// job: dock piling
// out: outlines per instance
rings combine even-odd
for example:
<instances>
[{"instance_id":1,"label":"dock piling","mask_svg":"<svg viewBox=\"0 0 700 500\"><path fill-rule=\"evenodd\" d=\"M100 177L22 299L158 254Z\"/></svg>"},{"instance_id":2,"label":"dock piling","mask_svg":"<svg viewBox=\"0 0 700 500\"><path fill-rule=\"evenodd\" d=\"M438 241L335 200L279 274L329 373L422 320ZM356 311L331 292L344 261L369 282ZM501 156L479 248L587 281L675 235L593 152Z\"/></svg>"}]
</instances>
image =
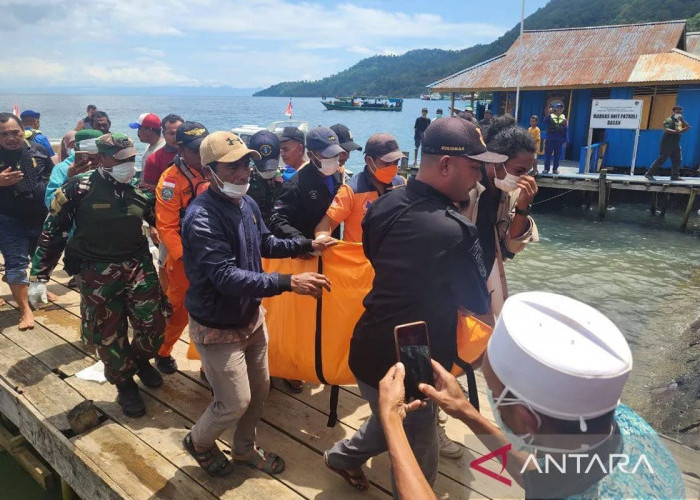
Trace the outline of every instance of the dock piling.
<instances>
[{"instance_id":1,"label":"dock piling","mask_svg":"<svg viewBox=\"0 0 700 500\"><path fill-rule=\"evenodd\" d=\"M607 207L608 195L608 191L606 179L607 179L607 169L601 169L600 171L598 183L598 220L602 221L604 219Z\"/></svg>"},{"instance_id":2,"label":"dock piling","mask_svg":"<svg viewBox=\"0 0 700 500\"><path fill-rule=\"evenodd\" d=\"M695 199L696 191L695 189L691 189L689 196L688 203L685 210L680 228L681 232L685 232Z\"/></svg>"}]
</instances>

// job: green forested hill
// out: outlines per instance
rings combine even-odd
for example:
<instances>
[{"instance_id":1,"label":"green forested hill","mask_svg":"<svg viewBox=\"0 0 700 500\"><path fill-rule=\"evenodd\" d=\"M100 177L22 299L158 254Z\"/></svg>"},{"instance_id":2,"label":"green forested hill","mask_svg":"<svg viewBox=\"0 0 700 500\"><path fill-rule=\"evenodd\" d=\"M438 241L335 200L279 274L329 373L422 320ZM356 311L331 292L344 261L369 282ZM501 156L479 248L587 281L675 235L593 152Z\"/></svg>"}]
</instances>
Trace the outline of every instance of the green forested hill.
<instances>
[{"instance_id":1,"label":"green forested hill","mask_svg":"<svg viewBox=\"0 0 700 500\"><path fill-rule=\"evenodd\" d=\"M519 24L489 45L482 44L456 51L433 49L423 49L410 51L400 56L375 56L364 59L346 70L317 81L281 82L255 94L259 96L275 96L306 97L358 95L382 95L398 97L416 97L427 90L425 85L480 62L504 53L517 38L519 31ZM525 29L543 29L658 21L693 18L688 30L700 29L700 0L554 0L525 19Z\"/></svg>"}]
</instances>

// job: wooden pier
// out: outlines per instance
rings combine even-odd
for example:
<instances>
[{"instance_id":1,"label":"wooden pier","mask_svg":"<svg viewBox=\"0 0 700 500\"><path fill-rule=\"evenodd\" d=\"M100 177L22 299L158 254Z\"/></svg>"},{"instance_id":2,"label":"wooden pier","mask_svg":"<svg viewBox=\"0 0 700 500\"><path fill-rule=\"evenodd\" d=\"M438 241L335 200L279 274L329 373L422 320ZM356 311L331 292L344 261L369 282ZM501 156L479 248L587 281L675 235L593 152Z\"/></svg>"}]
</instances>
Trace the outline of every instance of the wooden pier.
<instances>
[{"instance_id":1,"label":"wooden pier","mask_svg":"<svg viewBox=\"0 0 700 500\"><path fill-rule=\"evenodd\" d=\"M259 499L316 498L391 498L389 457L385 454L370 461L366 470L371 486L367 493L358 492L324 466L322 453L337 440L351 435L371 413L355 386L342 387L339 401L339 422L333 429L327 426L330 387L307 384L300 395L287 393L281 384L274 383L258 431L260 445L281 454L288 467L281 475L274 477L245 466L237 466L231 477L210 478L182 447L181 440L210 401L209 387L199 379L199 363L186 360L188 338L186 333L173 351L180 368L176 374L164 376L164 385L157 389L141 388L148 415L135 420L123 416L115 400L116 392L112 385L80 380L74 374L96 362L96 356L80 341L79 294L66 286L69 277L62 271L56 271L48 289L58 295L58 301L36 313L36 329L24 332L17 330L18 314L6 283L0 283L0 296L8 302L0 308L0 411L22 435L0 441L30 445L64 482L64 491L69 485L82 499L185 499L244 498ZM464 456L458 460L441 459L435 490L439 498L523 498L523 491L516 486L509 487L469 468L469 462L485 454L486 448L477 443L466 426L454 419L448 419L447 432L453 440L467 443ZM687 498L700 499L700 453L667 438L666 440L684 474ZM97 426L76 432L75 423L67 416L78 405L91 406L97 409ZM485 403L484 382L479 376L480 399ZM221 447L228 451L230 436L222 436ZM481 412L492 418L488 405L484 404Z\"/></svg>"},{"instance_id":2,"label":"wooden pier","mask_svg":"<svg viewBox=\"0 0 700 500\"><path fill-rule=\"evenodd\" d=\"M680 230L685 231L691 214L696 194L700 189L700 177L685 177L678 181L671 181L668 176L655 176L656 181L649 181L642 175L628 175L611 173L608 169L603 169L598 173L582 174L578 173L578 166L569 166L575 162L562 162L558 170L559 174L548 174L540 173L537 179L538 187L574 191L593 192L597 193L597 206L598 216L600 220L604 219L610 199L611 190L633 191L650 193L650 208L655 213L658 206L658 194L677 195L688 195L688 199L681 223ZM542 201L536 198L535 202Z\"/></svg>"}]
</instances>

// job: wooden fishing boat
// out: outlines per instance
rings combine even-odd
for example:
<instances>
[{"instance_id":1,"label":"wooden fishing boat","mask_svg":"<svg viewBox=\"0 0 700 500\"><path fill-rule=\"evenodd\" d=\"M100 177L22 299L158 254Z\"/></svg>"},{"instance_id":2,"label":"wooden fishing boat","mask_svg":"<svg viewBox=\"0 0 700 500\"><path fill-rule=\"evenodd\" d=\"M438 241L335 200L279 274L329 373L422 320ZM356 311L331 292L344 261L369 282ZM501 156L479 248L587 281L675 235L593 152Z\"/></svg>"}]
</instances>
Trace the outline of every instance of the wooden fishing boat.
<instances>
[{"instance_id":1,"label":"wooden fishing boat","mask_svg":"<svg viewBox=\"0 0 700 500\"><path fill-rule=\"evenodd\" d=\"M329 110L359 110L382 111L402 111L403 99L398 98L372 97L357 96L355 97L338 97L327 100L325 99L320 102Z\"/></svg>"}]
</instances>

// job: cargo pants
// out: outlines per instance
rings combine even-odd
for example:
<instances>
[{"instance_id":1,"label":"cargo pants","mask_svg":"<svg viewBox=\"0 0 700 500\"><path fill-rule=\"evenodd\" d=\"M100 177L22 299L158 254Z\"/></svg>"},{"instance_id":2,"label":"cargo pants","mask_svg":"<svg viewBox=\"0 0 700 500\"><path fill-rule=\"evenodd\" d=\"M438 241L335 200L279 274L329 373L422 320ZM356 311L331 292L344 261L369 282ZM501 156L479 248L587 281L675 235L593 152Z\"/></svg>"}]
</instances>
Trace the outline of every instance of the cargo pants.
<instances>
[{"instance_id":1,"label":"cargo pants","mask_svg":"<svg viewBox=\"0 0 700 500\"><path fill-rule=\"evenodd\" d=\"M148 360L156 354L164 339L165 318L169 310L169 305L162 292L150 253L118 263L84 262L81 267L80 277L81 313L82 322L81 331L83 341L93 343L105 367L105 376L110 383L116 384L133 376L137 371L137 360ZM128 319L134 330L132 342L128 337Z\"/></svg>"},{"instance_id":2,"label":"cargo pants","mask_svg":"<svg viewBox=\"0 0 700 500\"><path fill-rule=\"evenodd\" d=\"M180 337L189 320L188 312L185 307L185 295L189 286L189 282L185 273L184 264L182 259L174 261L167 257L165 266L165 270L167 281L166 295L172 307L172 315L166 324L164 341L157 355L165 357L171 355L174 346Z\"/></svg>"}]
</instances>

